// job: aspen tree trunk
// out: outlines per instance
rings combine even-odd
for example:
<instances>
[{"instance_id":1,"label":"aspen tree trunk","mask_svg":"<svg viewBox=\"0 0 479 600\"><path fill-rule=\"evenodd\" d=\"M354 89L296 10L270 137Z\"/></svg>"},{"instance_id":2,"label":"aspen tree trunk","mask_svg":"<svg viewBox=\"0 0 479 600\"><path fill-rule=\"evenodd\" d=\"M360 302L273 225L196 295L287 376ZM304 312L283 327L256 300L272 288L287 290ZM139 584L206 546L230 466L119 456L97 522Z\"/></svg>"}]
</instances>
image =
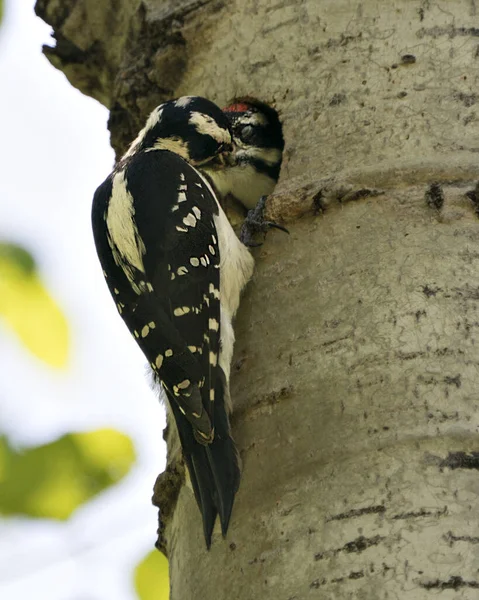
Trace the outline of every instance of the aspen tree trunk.
<instances>
[{"instance_id":1,"label":"aspen tree trunk","mask_svg":"<svg viewBox=\"0 0 479 600\"><path fill-rule=\"evenodd\" d=\"M119 153L133 137L150 109L167 98L187 94L204 95L222 105L236 96L251 95L275 106L283 119L286 149L280 184L268 204L270 216L287 224L291 236L275 231L255 254L257 269L240 308L232 386L234 432L243 460L243 475L227 539L215 534L210 552L205 552L200 516L190 490L175 480L177 452L170 456L169 475L162 478L156 492L166 525L163 534L170 563L172 600L206 598L245 600L362 599L474 599L479 597L479 192L474 188L479 175L479 15L475 0L231 0L62 1L38 0L38 13L54 27L59 44L45 52L76 86L110 107L112 142Z\"/></svg>"}]
</instances>

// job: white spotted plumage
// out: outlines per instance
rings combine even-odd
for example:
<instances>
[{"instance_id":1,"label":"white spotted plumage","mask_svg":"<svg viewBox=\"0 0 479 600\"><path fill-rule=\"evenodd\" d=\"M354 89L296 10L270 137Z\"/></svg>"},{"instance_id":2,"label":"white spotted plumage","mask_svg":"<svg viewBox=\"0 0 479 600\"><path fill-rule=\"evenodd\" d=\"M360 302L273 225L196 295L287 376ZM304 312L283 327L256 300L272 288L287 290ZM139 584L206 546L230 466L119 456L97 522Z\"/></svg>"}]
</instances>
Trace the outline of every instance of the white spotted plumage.
<instances>
[{"instance_id":1,"label":"white spotted plumage","mask_svg":"<svg viewBox=\"0 0 479 600\"><path fill-rule=\"evenodd\" d=\"M228 120L218 107L206 100L192 96L166 103L154 110L130 148L95 194L92 216L96 248L117 308L165 390L179 434L196 499L202 512L205 538L209 547L216 515L219 515L223 534L227 529L239 478L238 456L230 432L228 417L230 409L228 382L234 338L232 320L238 307L241 290L252 274L253 260L247 248L240 243L226 217L215 191L199 168L218 160L218 168L226 167L220 153L232 151L232 140Z\"/></svg>"},{"instance_id":2,"label":"white spotted plumage","mask_svg":"<svg viewBox=\"0 0 479 600\"><path fill-rule=\"evenodd\" d=\"M228 416L231 410L229 380L234 341L233 319L239 306L241 292L253 273L253 259L248 249L239 241L224 212L217 194L226 193L227 185L222 178L232 165L221 154L233 155L235 151L229 120L216 105L202 98L188 96L162 105L154 110L130 148L95 194L92 216L95 242L106 280L122 318L132 333L165 391L177 429L196 499L202 513L205 539L209 547L215 519L219 515L222 531L226 533L239 480L238 455L231 437ZM265 126L261 116L248 115L248 126ZM242 190L248 188L248 171L240 173ZM262 187L256 179L249 182L254 194ZM278 155L270 151L271 161Z\"/></svg>"},{"instance_id":3,"label":"white spotted plumage","mask_svg":"<svg viewBox=\"0 0 479 600\"><path fill-rule=\"evenodd\" d=\"M196 227L197 220L195 216L191 213L188 213L187 216L182 219L183 224L190 227Z\"/></svg>"}]
</instances>

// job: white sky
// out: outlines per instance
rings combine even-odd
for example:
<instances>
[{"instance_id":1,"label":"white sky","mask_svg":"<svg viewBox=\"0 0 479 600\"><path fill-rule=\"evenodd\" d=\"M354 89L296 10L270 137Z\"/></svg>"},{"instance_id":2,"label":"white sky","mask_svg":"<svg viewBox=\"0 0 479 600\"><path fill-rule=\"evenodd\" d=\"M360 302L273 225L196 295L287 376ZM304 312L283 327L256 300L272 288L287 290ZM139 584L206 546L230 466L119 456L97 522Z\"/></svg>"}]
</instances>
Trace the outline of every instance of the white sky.
<instances>
[{"instance_id":1,"label":"white sky","mask_svg":"<svg viewBox=\"0 0 479 600\"><path fill-rule=\"evenodd\" d=\"M28 355L8 329L0 325L0 433L6 433L18 445L40 444L55 438L67 431L114 427L133 437L139 459L133 471L126 479L77 511L68 523L17 519L0 521L0 599L5 600L131 600L135 598L132 575L135 564L153 547L158 516L150 501L154 480L164 465L164 412L146 383L145 361L119 317L109 295L94 250L90 222L91 200L95 189L112 169L113 157L106 125L108 110L70 86L64 75L52 67L41 53L41 43L49 43L50 28L33 15L33 0L7 0L0 36L0 118L2 137L0 148L0 238L21 243L34 253L44 281L68 317L72 335L72 355L68 370L59 374Z\"/></svg>"}]
</instances>

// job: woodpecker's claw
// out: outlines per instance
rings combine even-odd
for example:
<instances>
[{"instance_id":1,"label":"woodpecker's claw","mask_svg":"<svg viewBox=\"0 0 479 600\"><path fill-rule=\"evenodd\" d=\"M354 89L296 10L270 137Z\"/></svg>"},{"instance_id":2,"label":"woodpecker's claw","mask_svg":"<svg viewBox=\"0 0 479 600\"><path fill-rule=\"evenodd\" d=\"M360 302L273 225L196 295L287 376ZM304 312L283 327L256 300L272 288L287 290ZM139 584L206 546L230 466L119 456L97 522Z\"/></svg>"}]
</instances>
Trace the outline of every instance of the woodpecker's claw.
<instances>
[{"instance_id":1,"label":"woodpecker's claw","mask_svg":"<svg viewBox=\"0 0 479 600\"><path fill-rule=\"evenodd\" d=\"M265 238L267 232L272 228L276 228L289 234L289 231L283 226L271 221L264 221L264 213L266 200L267 196L262 196L255 207L255 208L249 211L242 226L240 233L240 240L245 246L252 247L256 247L261 246L263 242L255 242L254 239L255 234L259 233L263 233Z\"/></svg>"}]
</instances>

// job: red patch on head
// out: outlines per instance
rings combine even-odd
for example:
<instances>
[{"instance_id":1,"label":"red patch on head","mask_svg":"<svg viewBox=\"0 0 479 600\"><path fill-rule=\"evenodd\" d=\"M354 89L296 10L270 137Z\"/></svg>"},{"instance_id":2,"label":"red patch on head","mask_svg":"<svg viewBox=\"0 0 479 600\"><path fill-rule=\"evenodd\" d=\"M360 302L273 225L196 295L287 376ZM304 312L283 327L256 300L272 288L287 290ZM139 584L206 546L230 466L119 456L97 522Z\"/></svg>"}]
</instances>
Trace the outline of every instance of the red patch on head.
<instances>
[{"instance_id":1,"label":"red patch on head","mask_svg":"<svg viewBox=\"0 0 479 600\"><path fill-rule=\"evenodd\" d=\"M223 107L223 112L247 112L251 107L251 105L244 103L236 103L224 108Z\"/></svg>"}]
</instances>

